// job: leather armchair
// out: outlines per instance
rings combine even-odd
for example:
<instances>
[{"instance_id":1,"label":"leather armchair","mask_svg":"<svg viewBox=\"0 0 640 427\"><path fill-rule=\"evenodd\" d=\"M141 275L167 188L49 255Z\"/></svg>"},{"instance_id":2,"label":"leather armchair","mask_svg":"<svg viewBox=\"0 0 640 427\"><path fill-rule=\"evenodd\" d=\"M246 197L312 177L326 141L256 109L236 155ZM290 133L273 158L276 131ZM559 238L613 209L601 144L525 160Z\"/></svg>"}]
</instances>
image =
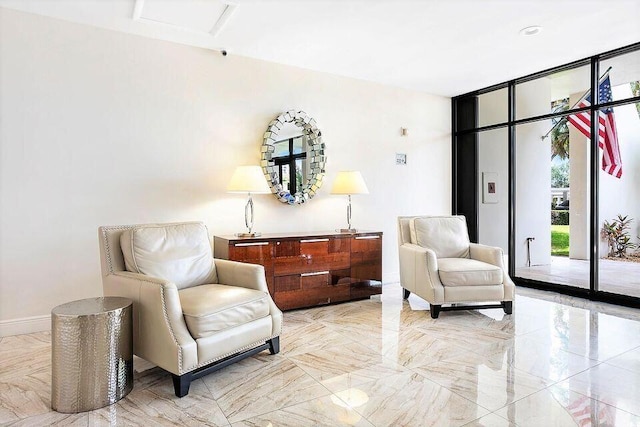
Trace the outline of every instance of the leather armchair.
<instances>
[{"instance_id":1,"label":"leather armchair","mask_svg":"<svg viewBox=\"0 0 640 427\"><path fill-rule=\"evenodd\" d=\"M134 354L153 363L172 374L175 392L180 398L188 394L190 382L241 359L267 349L273 354L279 353L279 337L282 325L282 314L269 295L263 266L224 260L214 259L206 227L201 222L99 227L100 254L104 296L125 296L133 301L133 337Z\"/></svg>"},{"instance_id":2,"label":"leather armchair","mask_svg":"<svg viewBox=\"0 0 640 427\"><path fill-rule=\"evenodd\" d=\"M406 216L398 218L398 227L400 278L405 300L412 292L430 303L431 318L438 318L440 311L472 309L477 308L503 308L506 314L511 314L515 290L515 286L505 269L502 248L470 243L465 216ZM499 304L477 305L466 306L459 303L474 303L498 300ZM453 304L444 307L443 304Z\"/></svg>"}]
</instances>

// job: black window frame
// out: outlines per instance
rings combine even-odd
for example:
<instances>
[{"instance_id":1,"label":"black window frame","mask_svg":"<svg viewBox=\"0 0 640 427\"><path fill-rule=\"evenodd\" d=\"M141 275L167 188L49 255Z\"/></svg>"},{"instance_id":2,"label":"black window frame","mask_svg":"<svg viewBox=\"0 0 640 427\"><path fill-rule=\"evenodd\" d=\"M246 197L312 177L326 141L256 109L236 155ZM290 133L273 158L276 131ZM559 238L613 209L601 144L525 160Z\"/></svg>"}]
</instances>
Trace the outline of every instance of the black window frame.
<instances>
[{"instance_id":1,"label":"black window frame","mask_svg":"<svg viewBox=\"0 0 640 427\"><path fill-rule=\"evenodd\" d=\"M480 132L502 128L508 128L508 249L509 255L508 270L509 274L517 285L563 293L592 300L640 308L640 297L619 294L599 290L599 158L596 115L600 109L638 103L640 96L602 103L597 99L600 62L608 59L640 50L640 42L558 66L505 82L452 97L451 121L452 127L452 214L461 214L467 217L471 242L478 242L478 196L477 192L478 168L478 146L477 137ZM590 92L595 95L592 106L574 109L570 113L589 111L591 115L590 164L590 190L589 211L591 220L589 225L590 237L590 248L589 289L554 283L516 277L515 270L516 188L516 126L523 124L566 116L568 112L564 111L516 119L516 85L563 71L574 69L586 65L590 66ZM504 122L483 126L477 126L477 96L505 88L508 88L508 120Z\"/></svg>"},{"instance_id":2,"label":"black window frame","mask_svg":"<svg viewBox=\"0 0 640 427\"><path fill-rule=\"evenodd\" d=\"M307 158L307 152L304 150L300 153L294 155L294 140L298 138L303 138L302 142L304 149L305 144L304 136L297 136L275 142L274 145L288 140L288 154L283 156L273 157L274 164L278 166L278 173L279 183L283 185L283 165L289 165L289 193L293 195L298 193L296 171L296 160Z\"/></svg>"}]
</instances>

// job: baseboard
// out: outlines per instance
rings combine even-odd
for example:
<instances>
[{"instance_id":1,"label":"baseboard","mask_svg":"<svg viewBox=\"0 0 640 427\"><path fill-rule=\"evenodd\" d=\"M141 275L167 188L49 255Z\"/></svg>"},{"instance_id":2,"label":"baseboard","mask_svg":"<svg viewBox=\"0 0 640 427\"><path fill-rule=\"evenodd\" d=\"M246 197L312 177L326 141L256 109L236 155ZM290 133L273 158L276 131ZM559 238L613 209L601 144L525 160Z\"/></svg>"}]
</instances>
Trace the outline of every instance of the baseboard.
<instances>
[{"instance_id":1,"label":"baseboard","mask_svg":"<svg viewBox=\"0 0 640 427\"><path fill-rule=\"evenodd\" d=\"M42 316L5 320L0 321L0 337L25 334L36 332L47 331L51 330L51 319L50 315L42 315Z\"/></svg>"},{"instance_id":2,"label":"baseboard","mask_svg":"<svg viewBox=\"0 0 640 427\"><path fill-rule=\"evenodd\" d=\"M51 328L51 319L50 315L44 315L38 316L24 318L5 320L0 321L0 337L25 334L44 331L49 331ZM399 272L394 272L385 276L382 283L383 285L399 283Z\"/></svg>"}]
</instances>

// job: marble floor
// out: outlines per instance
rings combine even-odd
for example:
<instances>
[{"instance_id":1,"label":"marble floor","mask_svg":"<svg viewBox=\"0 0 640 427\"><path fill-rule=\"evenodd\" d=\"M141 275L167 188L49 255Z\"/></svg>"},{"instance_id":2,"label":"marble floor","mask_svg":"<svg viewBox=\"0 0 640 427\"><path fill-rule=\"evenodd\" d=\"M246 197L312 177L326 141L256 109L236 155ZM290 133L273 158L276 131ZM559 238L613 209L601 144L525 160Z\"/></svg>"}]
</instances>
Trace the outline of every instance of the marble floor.
<instances>
[{"instance_id":1,"label":"marble floor","mask_svg":"<svg viewBox=\"0 0 640 427\"><path fill-rule=\"evenodd\" d=\"M260 426L586 426L640 426L640 311L527 289L518 289L513 315L507 316L500 310L443 312L437 320L430 319L427 303L414 296L403 302L399 285L385 285L381 296L368 300L285 313L280 355L270 356L267 351L193 382L189 395L181 399L174 397L170 375L136 358L134 389L128 396L114 405L90 412L70 415L50 411L50 334L46 332L0 338L0 425L42 426L47 425L93 426L126 425L165 426L173 425Z\"/></svg>"}]
</instances>

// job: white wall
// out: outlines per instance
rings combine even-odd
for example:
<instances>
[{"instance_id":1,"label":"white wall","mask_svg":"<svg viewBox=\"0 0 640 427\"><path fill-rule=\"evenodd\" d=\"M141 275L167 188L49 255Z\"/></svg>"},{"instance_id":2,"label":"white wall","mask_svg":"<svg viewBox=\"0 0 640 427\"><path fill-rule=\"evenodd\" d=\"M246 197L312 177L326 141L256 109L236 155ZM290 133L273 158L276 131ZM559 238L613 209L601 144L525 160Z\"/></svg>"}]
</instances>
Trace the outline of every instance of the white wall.
<instances>
[{"instance_id":1,"label":"white wall","mask_svg":"<svg viewBox=\"0 0 640 427\"><path fill-rule=\"evenodd\" d=\"M541 140L541 136L545 134L551 126L550 120L516 126L516 249L515 258L516 268L527 266L527 237L534 237L535 241L531 243L531 265L550 264L550 232L550 139ZM479 242L500 247L508 254L508 129L502 128L496 130L481 132L478 137L479 195ZM537 79L517 87L516 110L519 117L529 117L538 114L545 104L548 111L551 101L551 81L547 79ZM494 124L506 121L508 104L505 89L495 92L484 94L478 98L479 124ZM499 202L495 204L482 204L482 172L495 172L499 173L498 192Z\"/></svg>"},{"instance_id":2,"label":"white wall","mask_svg":"<svg viewBox=\"0 0 640 427\"><path fill-rule=\"evenodd\" d=\"M623 170L623 174L620 180L599 169L599 225L601 229L605 220L612 221L619 214L635 219L631 224L630 235L633 242L637 243L640 232L640 190L638 186L640 178L640 120L634 103L614 108L614 112ZM589 172L588 139L573 127L569 126L571 142L570 171L571 169L570 258L589 259L590 245L588 213L589 209ZM611 87L614 101L633 97L629 83ZM601 258L608 255L608 247L607 242L601 239L599 249ZM574 94L571 98L572 102L577 99L583 94ZM601 164L602 150L598 152L598 164Z\"/></svg>"},{"instance_id":3,"label":"white wall","mask_svg":"<svg viewBox=\"0 0 640 427\"><path fill-rule=\"evenodd\" d=\"M396 216L412 214L445 214L450 212L450 99L234 56L222 57L216 52L88 27L0 8L0 117L1 161L0 296L0 335L48 328L47 314L59 303L102 294L96 229L100 225L190 220L205 220L212 234L228 234L243 230L244 196L227 194L224 189L236 165L259 163L261 137L271 119L287 109L302 109L316 119L322 131L328 154L327 178L319 194L306 206L285 206L270 195L256 196L256 229L263 232L334 229L345 225L346 198L328 194L337 171L356 168L362 172L371 195L354 197L353 222L356 227L384 231L383 280L387 282L398 280ZM407 166L395 166L395 152L408 153ZM409 128L409 137L400 137L400 126Z\"/></svg>"},{"instance_id":4,"label":"white wall","mask_svg":"<svg viewBox=\"0 0 640 427\"><path fill-rule=\"evenodd\" d=\"M504 254L508 255L508 138L508 128L503 128L480 133L478 139L478 157L479 171L478 175L479 225L479 243L503 248ZM498 179L496 185L498 203L483 203L483 186L482 172L494 172L498 174Z\"/></svg>"},{"instance_id":5,"label":"white wall","mask_svg":"<svg viewBox=\"0 0 640 427\"><path fill-rule=\"evenodd\" d=\"M532 237L536 239L531 244L531 265L540 265L549 264L551 260L550 253L551 248L550 223L551 153L550 138L540 139L553 126L549 120L520 125L516 129L516 232L515 243L516 247L515 262L517 268L526 266L527 256L527 238ZM519 117L531 117L539 110L541 105L551 106L551 82L546 77L529 82L521 87L517 87L516 108Z\"/></svg>"},{"instance_id":6,"label":"white wall","mask_svg":"<svg viewBox=\"0 0 640 427\"><path fill-rule=\"evenodd\" d=\"M478 241L483 244L501 247L508 256L508 130L507 127L483 132L478 134L478 221ZM478 121L479 125L501 123L507 120L508 101L505 90L500 90L478 96ZM498 203L493 204L483 203L482 196L482 172L498 172L498 180L496 188Z\"/></svg>"},{"instance_id":7,"label":"white wall","mask_svg":"<svg viewBox=\"0 0 640 427\"><path fill-rule=\"evenodd\" d=\"M635 220L631 223L630 235L633 242L638 243L640 232L640 120L634 103L614 108L615 118L623 170L623 174L620 179L613 177L600 169L599 176L599 226L601 227L605 220L612 221L618 214L627 215ZM629 84L612 87L613 100L629 98L633 96ZM602 241L600 247L600 257L608 255L608 247L605 241Z\"/></svg>"},{"instance_id":8,"label":"white wall","mask_svg":"<svg viewBox=\"0 0 640 427\"><path fill-rule=\"evenodd\" d=\"M572 125L568 123L569 135L569 155L570 187L569 232L570 245L569 252L569 258L586 260L590 259L590 206L590 151L588 139ZM582 97L583 92L570 95L570 105L574 105ZM583 271L584 275L588 271Z\"/></svg>"}]
</instances>

